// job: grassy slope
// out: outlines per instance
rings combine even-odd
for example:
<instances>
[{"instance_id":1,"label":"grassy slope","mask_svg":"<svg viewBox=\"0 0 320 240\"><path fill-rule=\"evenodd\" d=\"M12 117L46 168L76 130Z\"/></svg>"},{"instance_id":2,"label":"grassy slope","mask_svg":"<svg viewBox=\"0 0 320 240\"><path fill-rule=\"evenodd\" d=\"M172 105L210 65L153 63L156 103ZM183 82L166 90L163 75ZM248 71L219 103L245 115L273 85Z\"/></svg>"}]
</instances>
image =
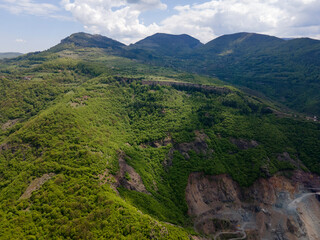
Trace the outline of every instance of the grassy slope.
<instances>
[{"instance_id":1,"label":"grassy slope","mask_svg":"<svg viewBox=\"0 0 320 240\"><path fill-rule=\"evenodd\" d=\"M86 58L91 52L84 49L73 55L73 59L57 58L56 54L37 56L39 59L22 59L20 63L11 65L1 88L5 90L7 98L1 99L2 123L10 119L21 118L20 124L1 132L2 141L8 148L0 152L0 238L69 238L74 239L87 237L88 239L109 238L119 239L124 238L141 239L153 236L169 239L188 239L189 231L159 222L164 221L188 227L192 225L186 213L187 208L184 198L184 192L189 172L202 171L208 174L228 173L243 186L249 185L257 178L281 170L295 168L290 163L277 161L277 155L286 151L293 156L299 157L310 170L320 173L318 158L320 146L319 137L320 133L319 124L278 118L268 113L264 104L237 91L226 95L207 94L194 91L179 91L171 87L143 86L138 80L129 84L118 82L119 74L125 76L205 82L209 79L168 70L154 68L119 58L100 55L99 62L80 61L79 57ZM140 175L150 195L119 188L122 199L107 185L99 185L98 175L107 170L114 174L118 169L118 158L117 153L121 149L127 156L126 160ZM186 160L179 152L174 152L172 167L165 167L163 163L172 145L157 148L151 147L146 143L165 138L169 134L175 142L193 142L195 130L201 130L208 135L207 145L215 152L211 155L199 155L189 151L190 159ZM58 174L27 200L18 200L31 180L51 172ZM230 142L229 138L240 138L258 141L260 146L242 151ZM11 103L15 99L15 110L12 114L6 102ZM21 79L22 75L34 75L30 81ZM146 144L146 148L139 145Z\"/></svg>"}]
</instances>

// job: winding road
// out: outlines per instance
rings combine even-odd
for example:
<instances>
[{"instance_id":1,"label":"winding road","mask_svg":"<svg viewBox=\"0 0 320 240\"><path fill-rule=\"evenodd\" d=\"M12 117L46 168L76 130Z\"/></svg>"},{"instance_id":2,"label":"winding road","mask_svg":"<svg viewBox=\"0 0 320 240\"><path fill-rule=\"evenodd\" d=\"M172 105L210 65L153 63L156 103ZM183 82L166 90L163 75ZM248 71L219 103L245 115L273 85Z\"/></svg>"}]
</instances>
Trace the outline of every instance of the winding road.
<instances>
[{"instance_id":1,"label":"winding road","mask_svg":"<svg viewBox=\"0 0 320 240\"><path fill-rule=\"evenodd\" d=\"M296 210L297 206L298 202L299 203L306 198L313 195L320 195L320 192L315 192L317 193L306 193L299 197L295 199L290 203L288 205L288 210Z\"/></svg>"},{"instance_id":2,"label":"winding road","mask_svg":"<svg viewBox=\"0 0 320 240\"><path fill-rule=\"evenodd\" d=\"M240 234L238 233L242 234L242 237L232 238L229 240L239 240L244 239L248 236L247 235L244 229L247 224L250 224L250 222L245 222L247 223L243 223L243 224L237 231L233 232L221 232L217 233L214 237L214 240L217 240L221 235L228 234Z\"/></svg>"}]
</instances>

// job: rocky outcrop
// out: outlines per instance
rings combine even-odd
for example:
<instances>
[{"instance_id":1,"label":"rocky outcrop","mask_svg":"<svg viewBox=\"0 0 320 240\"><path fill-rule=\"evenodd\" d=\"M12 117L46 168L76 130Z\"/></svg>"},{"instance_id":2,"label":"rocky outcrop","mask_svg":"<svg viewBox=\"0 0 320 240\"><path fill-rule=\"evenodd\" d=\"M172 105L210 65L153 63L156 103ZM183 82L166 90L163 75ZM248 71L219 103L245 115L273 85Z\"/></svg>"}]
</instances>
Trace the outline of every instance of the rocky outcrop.
<instances>
[{"instance_id":1,"label":"rocky outcrop","mask_svg":"<svg viewBox=\"0 0 320 240\"><path fill-rule=\"evenodd\" d=\"M173 140L172 140L171 136L167 136L166 138L150 142L149 142L145 144L141 144L140 147L144 148L148 146L146 145L152 146L150 147L158 148L169 145L169 144L173 144Z\"/></svg>"},{"instance_id":2,"label":"rocky outcrop","mask_svg":"<svg viewBox=\"0 0 320 240\"><path fill-rule=\"evenodd\" d=\"M19 122L20 119L16 119L12 120L9 120L1 126L1 129L4 131L12 127Z\"/></svg>"},{"instance_id":3,"label":"rocky outcrop","mask_svg":"<svg viewBox=\"0 0 320 240\"><path fill-rule=\"evenodd\" d=\"M129 190L132 190L149 194L144 185L140 175L134 170L134 168L128 165L125 160L126 155L122 152L120 152L119 155L119 171L115 177L116 181L116 187L122 186Z\"/></svg>"},{"instance_id":4,"label":"rocky outcrop","mask_svg":"<svg viewBox=\"0 0 320 240\"><path fill-rule=\"evenodd\" d=\"M206 141L209 138L206 134L200 131L195 131L195 137L194 141L185 143L178 143L174 142L170 135L169 135L163 139L145 143L140 145L141 148L151 147L158 148L165 146L172 145L172 147L169 151L168 155L163 164L166 167L171 165L174 151L178 151L187 159L189 159L189 151L193 151L199 154L209 154L213 152L213 150L209 150ZM110 175L107 169L103 174L99 175L100 182L101 184L108 183L115 189L121 185L129 190L133 190L145 193L150 194L146 189L140 176L134 169L126 163L125 158L128 158L123 151L119 151L118 155L119 163L119 170L116 176L110 176ZM154 181L154 189L157 189L156 183Z\"/></svg>"},{"instance_id":5,"label":"rocky outcrop","mask_svg":"<svg viewBox=\"0 0 320 240\"><path fill-rule=\"evenodd\" d=\"M259 145L257 141L253 140L238 139L232 138L230 140L231 144L232 143L238 147L239 149L244 150L251 148L257 147Z\"/></svg>"},{"instance_id":6,"label":"rocky outcrop","mask_svg":"<svg viewBox=\"0 0 320 240\"><path fill-rule=\"evenodd\" d=\"M208 146L206 142L206 139L208 139L208 136L206 134L199 131L195 131L195 140L192 142L176 144L175 147L175 149L179 151L181 154L187 158L189 158L188 152L192 150L198 154L206 154L208 149Z\"/></svg>"},{"instance_id":7,"label":"rocky outcrop","mask_svg":"<svg viewBox=\"0 0 320 240\"><path fill-rule=\"evenodd\" d=\"M301 160L296 157L296 159L293 159L288 152L283 152L282 154L278 154L277 156L277 160L281 162L287 162L291 164L297 168L299 169L303 168L301 169L307 169L304 165Z\"/></svg>"},{"instance_id":8,"label":"rocky outcrop","mask_svg":"<svg viewBox=\"0 0 320 240\"><path fill-rule=\"evenodd\" d=\"M246 234L248 239L320 239L320 203L316 196L316 191L320 191L320 179L318 176L300 171L296 171L290 179L280 175L274 176L268 179L260 179L248 188L242 188L227 175L207 176L202 173L194 173L190 174L186 191L186 199L188 206L188 214L194 218L195 227L198 231L208 234L214 235L222 231L238 233L242 227Z\"/></svg>"},{"instance_id":9,"label":"rocky outcrop","mask_svg":"<svg viewBox=\"0 0 320 240\"><path fill-rule=\"evenodd\" d=\"M145 185L144 185L140 175L135 171L133 167L132 167L126 163L125 158L127 157L123 151L119 151L118 154L119 170L116 175L112 175L107 168L103 173L98 175L100 185L109 184L112 189L117 193L118 193L117 188L121 186L129 190L132 190L144 193L151 194L146 190ZM156 184L155 187L156 189Z\"/></svg>"},{"instance_id":10,"label":"rocky outcrop","mask_svg":"<svg viewBox=\"0 0 320 240\"><path fill-rule=\"evenodd\" d=\"M171 166L172 162L173 156L174 151L177 151L181 153L186 159L190 159L189 152L189 151L193 151L198 154L207 155L211 155L214 151L213 149L209 149L206 140L210 138L207 135L201 131L197 130L194 131L195 136L194 141L190 142L178 143L173 140L169 134L166 138L143 144L139 144L141 148L145 148L148 146L159 148L164 146L168 146L169 144L173 145L169 152L167 157L164 162L164 166L169 167L167 166Z\"/></svg>"},{"instance_id":11,"label":"rocky outcrop","mask_svg":"<svg viewBox=\"0 0 320 240\"><path fill-rule=\"evenodd\" d=\"M225 87L198 84L183 82L163 81L156 81L142 80L142 84L145 85L149 85L154 86L158 85L163 86L170 86L180 90L195 90L199 91L212 93L219 94L227 94L232 92L229 88Z\"/></svg>"}]
</instances>

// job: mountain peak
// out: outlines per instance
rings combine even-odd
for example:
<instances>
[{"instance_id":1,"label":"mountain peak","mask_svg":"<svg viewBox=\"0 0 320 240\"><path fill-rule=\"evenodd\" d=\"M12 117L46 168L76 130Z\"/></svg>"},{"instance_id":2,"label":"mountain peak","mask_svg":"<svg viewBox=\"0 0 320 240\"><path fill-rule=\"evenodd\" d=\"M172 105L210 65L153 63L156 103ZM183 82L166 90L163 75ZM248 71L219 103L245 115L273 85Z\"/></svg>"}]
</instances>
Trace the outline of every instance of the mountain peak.
<instances>
[{"instance_id":1,"label":"mountain peak","mask_svg":"<svg viewBox=\"0 0 320 240\"><path fill-rule=\"evenodd\" d=\"M101 35L95 34L94 35L82 32L78 32L80 33L75 33L66 38L62 40L60 44L73 44L80 47L88 47L107 48L120 48L125 46L125 45L117 41L107 37Z\"/></svg>"},{"instance_id":2,"label":"mountain peak","mask_svg":"<svg viewBox=\"0 0 320 240\"><path fill-rule=\"evenodd\" d=\"M231 52L235 50L247 51L248 48L253 49L257 48L258 49L264 49L269 47L273 47L279 44L282 44L285 40L275 37L261 34L244 32L230 34L221 36L207 43L203 48L203 50L208 51L208 50L212 53L220 53L225 51L229 51Z\"/></svg>"},{"instance_id":3,"label":"mountain peak","mask_svg":"<svg viewBox=\"0 0 320 240\"><path fill-rule=\"evenodd\" d=\"M199 40L190 36L186 34L176 35L164 33L157 33L153 35L141 40L134 44L130 45L130 48L135 49L142 49L150 51L155 51L164 55L174 55L181 52L188 51L203 45Z\"/></svg>"}]
</instances>

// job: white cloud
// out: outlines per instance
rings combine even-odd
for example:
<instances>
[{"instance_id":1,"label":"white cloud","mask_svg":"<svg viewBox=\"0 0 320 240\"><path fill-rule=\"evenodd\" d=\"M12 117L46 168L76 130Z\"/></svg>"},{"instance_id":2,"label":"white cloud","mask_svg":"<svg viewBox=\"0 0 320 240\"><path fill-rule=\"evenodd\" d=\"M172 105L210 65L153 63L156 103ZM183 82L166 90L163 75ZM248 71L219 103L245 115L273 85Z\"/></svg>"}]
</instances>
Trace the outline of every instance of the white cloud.
<instances>
[{"instance_id":1,"label":"white cloud","mask_svg":"<svg viewBox=\"0 0 320 240\"><path fill-rule=\"evenodd\" d=\"M208 41L223 34L245 31L250 32L256 32L274 35L284 37L307 36L314 37L319 37L320 23L320 1L316 0L292 0L288 1L280 0L213 0L200 4L187 5L175 7L176 13L159 23L154 23L150 25L144 25L139 19L140 15L145 11L156 8L161 9L165 9L166 5L159 0L75 0L72 2L69 0L63 0L62 4L66 10L71 12L76 19L85 25L89 32L100 33L127 43L134 41L157 32L164 32L177 34L186 33L198 38L204 42Z\"/></svg>"},{"instance_id":2,"label":"white cloud","mask_svg":"<svg viewBox=\"0 0 320 240\"><path fill-rule=\"evenodd\" d=\"M26 43L26 40L19 38L14 40L16 41L14 42L21 43Z\"/></svg>"},{"instance_id":3,"label":"white cloud","mask_svg":"<svg viewBox=\"0 0 320 240\"><path fill-rule=\"evenodd\" d=\"M141 11L142 10L147 10L151 9L158 8L163 10L167 8L166 4L164 4L160 1L162 0L126 0L126 3L131 5L131 7L135 7L137 9Z\"/></svg>"},{"instance_id":4,"label":"white cloud","mask_svg":"<svg viewBox=\"0 0 320 240\"><path fill-rule=\"evenodd\" d=\"M59 9L58 7L52 4L48 3L42 3L36 2L32 0L1 0L0 7L9 11L12 13L17 14L26 14L40 16L50 16L54 13L60 10Z\"/></svg>"},{"instance_id":5,"label":"white cloud","mask_svg":"<svg viewBox=\"0 0 320 240\"><path fill-rule=\"evenodd\" d=\"M0 0L0 7L16 14L25 14L58 18L66 20L71 20L62 12L65 10L71 14L73 19L83 24L85 28L89 32L102 34L126 43L131 43L157 32L165 32L175 34L187 33L199 39L204 43L220 35L243 31L250 32L255 32L273 35L281 37L297 37L304 36L320 38L320 0L208 0L204 3L197 3L179 6L174 7L175 13L159 22L146 25L140 19L141 15L147 11L158 9L165 11L167 7L163 0L60 0L60 6L51 3L47 0Z\"/></svg>"},{"instance_id":6,"label":"white cloud","mask_svg":"<svg viewBox=\"0 0 320 240\"><path fill-rule=\"evenodd\" d=\"M75 18L80 22L84 24L85 28L94 33L100 33L127 43L141 38L152 33L156 32L160 29L156 22L147 26L140 22L139 17L143 11L146 11L152 9L165 9L166 5L159 0L76 0L72 2L69 0L62 0L61 4L64 6L65 10L70 11Z\"/></svg>"},{"instance_id":7,"label":"white cloud","mask_svg":"<svg viewBox=\"0 0 320 240\"><path fill-rule=\"evenodd\" d=\"M293 0L289 1L277 0L226 0L222 1L216 0L212 0L205 3L188 6L181 6L175 7L178 13L162 21L162 26L172 32L180 33L185 32L197 37L205 42L210 40L215 37L225 34L244 31L249 32L256 32L274 35L284 37L306 36L315 37L319 37L320 15L320 1L310 0ZM170 24L171 22L180 23L174 25Z\"/></svg>"}]
</instances>

